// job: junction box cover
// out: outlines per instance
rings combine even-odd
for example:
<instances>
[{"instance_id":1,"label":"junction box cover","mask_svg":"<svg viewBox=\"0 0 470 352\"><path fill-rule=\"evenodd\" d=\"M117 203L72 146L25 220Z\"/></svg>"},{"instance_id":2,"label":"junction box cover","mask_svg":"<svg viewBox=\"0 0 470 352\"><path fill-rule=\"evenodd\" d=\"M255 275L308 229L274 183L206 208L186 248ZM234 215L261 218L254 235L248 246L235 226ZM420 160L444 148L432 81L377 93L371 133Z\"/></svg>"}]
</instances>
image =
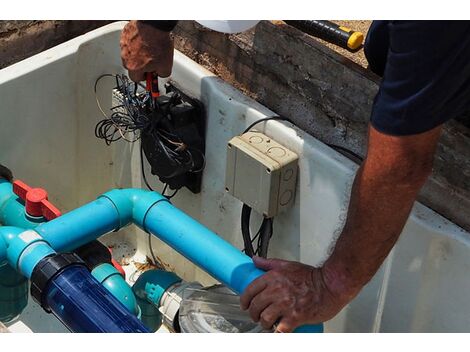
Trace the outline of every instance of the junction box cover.
<instances>
[{"instance_id":1,"label":"junction box cover","mask_svg":"<svg viewBox=\"0 0 470 352\"><path fill-rule=\"evenodd\" d=\"M227 157L225 186L226 191L259 213L267 217L272 217L293 205L295 198L295 193L298 168L298 155L262 133L255 131L251 131L231 139L227 145Z\"/></svg>"}]
</instances>

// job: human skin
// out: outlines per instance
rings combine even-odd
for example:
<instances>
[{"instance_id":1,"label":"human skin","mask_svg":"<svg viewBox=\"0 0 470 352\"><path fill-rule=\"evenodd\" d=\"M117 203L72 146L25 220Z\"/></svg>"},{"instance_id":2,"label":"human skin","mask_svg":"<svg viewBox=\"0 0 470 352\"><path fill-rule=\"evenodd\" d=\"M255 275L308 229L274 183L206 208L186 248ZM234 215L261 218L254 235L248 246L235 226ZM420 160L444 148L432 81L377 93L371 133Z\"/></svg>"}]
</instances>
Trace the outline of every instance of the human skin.
<instances>
[{"instance_id":1,"label":"human skin","mask_svg":"<svg viewBox=\"0 0 470 352\"><path fill-rule=\"evenodd\" d=\"M174 50L173 41L169 32L162 31L151 26L137 21L130 21L123 29L120 40L121 52L121 56L123 65L128 71L130 79L136 82L145 81L145 73L155 73L161 77L168 77L171 73L173 62L173 54Z\"/></svg>"},{"instance_id":2,"label":"human skin","mask_svg":"<svg viewBox=\"0 0 470 352\"><path fill-rule=\"evenodd\" d=\"M397 137L384 134L369 126L368 153L357 173L353 184L346 223L330 257L321 268L317 268L296 262L273 259L253 258L256 266L268 272L253 282L245 291L241 297L241 307L248 311L254 321L258 321L267 329L277 322L277 332L290 332L300 325L322 323L332 318L357 295L377 271L395 244L407 220L418 192L432 171L433 158L441 130L440 126L421 134L402 137Z\"/></svg>"}]
</instances>

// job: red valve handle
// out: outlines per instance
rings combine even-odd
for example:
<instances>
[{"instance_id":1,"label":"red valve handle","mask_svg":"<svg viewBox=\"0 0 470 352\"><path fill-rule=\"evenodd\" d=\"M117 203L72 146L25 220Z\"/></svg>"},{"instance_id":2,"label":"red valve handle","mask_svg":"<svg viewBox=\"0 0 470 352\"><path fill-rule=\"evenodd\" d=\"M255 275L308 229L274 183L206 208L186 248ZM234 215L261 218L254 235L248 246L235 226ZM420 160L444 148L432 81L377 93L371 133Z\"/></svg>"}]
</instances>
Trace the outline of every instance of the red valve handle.
<instances>
[{"instance_id":1,"label":"red valve handle","mask_svg":"<svg viewBox=\"0 0 470 352\"><path fill-rule=\"evenodd\" d=\"M61 211L48 201L48 194L44 189L40 188L32 188L20 180L13 181L13 192L20 198L25 201L25 209L27 214L31 216L38 217L42 216L48 220L51 220L60 216L61 215Z\"/></svg>"},{"instance_id":2,"label":"red valve handle","mask_svg":"<svg viewBox=\"0 0 470 352\"><path fill-rule=\"evenodd\" d=\"M150 92L152 97L157 99L160 95L158 87L158 75L155 73L146 73L146 90Z\"/></svg>"}]
</instances>

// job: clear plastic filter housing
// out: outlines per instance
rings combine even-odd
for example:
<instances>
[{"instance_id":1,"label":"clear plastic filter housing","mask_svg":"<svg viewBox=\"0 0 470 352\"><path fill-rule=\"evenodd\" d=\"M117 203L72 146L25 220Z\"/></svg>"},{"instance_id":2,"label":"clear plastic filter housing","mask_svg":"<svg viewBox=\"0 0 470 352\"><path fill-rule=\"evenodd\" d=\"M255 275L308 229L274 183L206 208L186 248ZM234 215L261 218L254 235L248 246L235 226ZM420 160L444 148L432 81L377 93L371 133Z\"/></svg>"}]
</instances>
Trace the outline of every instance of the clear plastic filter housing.
<instances>
[{"instance_id":1,"label":"clear plastic filter housing","mask_svg":"<svg viewBox=\"0 0 470 352\"><path fill-rule=\"evenodd\" d=\"M250 333L273 332L270 330L265 330L260 324L253 322L247 311L241 311L239 297L224 285L215 285L210 287L201 289L190 288L184 289L179 315L179 321L181 332L190 333Z\"/></svg>"}]
</instances>

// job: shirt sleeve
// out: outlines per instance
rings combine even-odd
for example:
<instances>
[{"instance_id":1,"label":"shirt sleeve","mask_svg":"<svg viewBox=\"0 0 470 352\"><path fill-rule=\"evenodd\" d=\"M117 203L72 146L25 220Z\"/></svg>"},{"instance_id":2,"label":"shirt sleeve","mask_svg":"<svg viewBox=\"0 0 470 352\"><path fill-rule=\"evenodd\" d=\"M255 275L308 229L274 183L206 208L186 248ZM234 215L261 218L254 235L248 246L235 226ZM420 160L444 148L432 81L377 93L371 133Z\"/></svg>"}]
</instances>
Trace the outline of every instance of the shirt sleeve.
<instances>
[{"instance_id":1,"label":"shirt sleeve","mask_svg":"<svg viewBox=\"0 0 470 352\"><path fill-rule=\"evenodd\" d=\"M470 110L470 21L392 21L389 25L389 46L383 79L373 105L371 120L372 126L381 132L392 135L410 135L425 132L465 112Z\"/></svg>"}]
</instances>

